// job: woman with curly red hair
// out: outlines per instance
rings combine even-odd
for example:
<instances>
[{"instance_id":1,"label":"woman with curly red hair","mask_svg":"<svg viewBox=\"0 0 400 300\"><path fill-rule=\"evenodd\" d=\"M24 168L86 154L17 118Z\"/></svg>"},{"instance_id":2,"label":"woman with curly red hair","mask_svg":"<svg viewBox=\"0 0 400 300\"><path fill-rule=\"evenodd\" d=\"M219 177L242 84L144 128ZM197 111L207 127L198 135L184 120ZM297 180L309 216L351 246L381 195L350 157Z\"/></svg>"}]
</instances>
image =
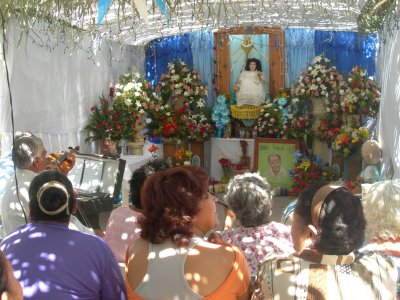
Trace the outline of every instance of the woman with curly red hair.
<instances>
[{"instance_id":1,"label":"woman with curly red hair","mask_svg":"<svg viewBox=\"0 0 400 300\"><path fill-rule=\"evenodd\" d=\"M250 277L247 263L242 253L234 246L226 244L214 244L206 241L202 238L207 232L218 225L215 203L217 199L208 192L208 174L200 167L177 167L156 173L147 179L141 192L141 196L143 208L143 218L139 221L142 227L141 238L131 245L127 253L127 286L130 299L249 299L250 293Z\"/></svg>"}]
</instances>

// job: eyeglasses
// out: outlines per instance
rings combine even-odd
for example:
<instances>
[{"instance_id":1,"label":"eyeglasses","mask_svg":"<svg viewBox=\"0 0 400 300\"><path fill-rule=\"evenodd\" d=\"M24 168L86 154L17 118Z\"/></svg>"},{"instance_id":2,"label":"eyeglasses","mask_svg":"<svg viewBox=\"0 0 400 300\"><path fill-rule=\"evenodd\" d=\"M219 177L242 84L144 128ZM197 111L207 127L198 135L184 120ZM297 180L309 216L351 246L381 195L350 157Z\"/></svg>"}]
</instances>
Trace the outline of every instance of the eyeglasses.
<instances>
[{"instance_id":1,"label":"eyeglasses","mask_svg":"<svg viewBox=\"0 0 400 300\"><path fill-rule=\"evenodd\" d=\"M217 195L216 197L216 194L212 192L209 192L209 194L213 196L215 198L214 202L215 200L216 204L218 204L226 208L228 208L228 205L222 201L220 200L219 199Z\"/></svg>"}]
</instances>

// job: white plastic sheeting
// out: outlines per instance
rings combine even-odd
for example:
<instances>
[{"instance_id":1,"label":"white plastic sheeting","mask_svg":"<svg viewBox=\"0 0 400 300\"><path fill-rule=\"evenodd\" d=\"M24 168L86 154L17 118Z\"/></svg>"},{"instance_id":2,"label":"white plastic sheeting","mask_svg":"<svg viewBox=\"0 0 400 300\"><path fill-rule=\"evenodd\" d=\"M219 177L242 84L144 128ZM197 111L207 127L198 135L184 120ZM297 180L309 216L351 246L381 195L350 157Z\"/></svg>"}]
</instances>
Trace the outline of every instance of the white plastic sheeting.
<instances>
[{"instance_id":1,"label":"white plastic sheeting","mask_svg":"<svg viewBox=\"0 0 400 300\"><path fill-rule=\"evenodd\" d=\"M393 179L400 179L400 32L399 30L393 33L393 36L387 39L385 43L381 45L378 60L377 71L382 90L380 111L379 130L379 134L378 139L381 144L383 152L382 168L381 172L384 177L387 172L391 173L391 167L393 172Z\"/></svg>"},{"instance_id":2,"label":"white plastic sheeting","mask_svg":"<svg viewBox=\"0 0 400 300\"><path fill-rule=\"evenodd\" d=\"M10 78L10 83L16 131L30 131L42 138L48 151L57 151L66 149L70 146L80 145L82 152L91 152L93 145L84 142L87 135L83 130L88 119L91 105L98 103L99 96L108 94L111 83L118 81L118 76L133 66L143 73L144 61L144 51L132 46L120 46L114 43L107 43L103 39L99 48L96 52L89 51L91 45L96 42L85 36L79 49L69 50L63 45L54 47L51 51L35 45L31 37L24 36L20 39L20 31L14 27L7 31L6 57ZM0 111L1 155L7 154L12 143L11 110L5 72L0 77Z\"/></svg>"}]
</instances>

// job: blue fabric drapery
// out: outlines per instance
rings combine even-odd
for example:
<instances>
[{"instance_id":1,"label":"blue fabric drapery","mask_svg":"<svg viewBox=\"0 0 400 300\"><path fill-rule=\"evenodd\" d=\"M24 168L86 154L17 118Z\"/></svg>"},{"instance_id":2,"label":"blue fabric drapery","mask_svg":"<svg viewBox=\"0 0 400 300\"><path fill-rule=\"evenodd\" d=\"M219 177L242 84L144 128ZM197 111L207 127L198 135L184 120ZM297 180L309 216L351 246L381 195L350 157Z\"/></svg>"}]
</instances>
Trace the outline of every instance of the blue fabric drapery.
<instances>
[{"instance_id":1,"label":"blue fabric drapery","mask_svg":"<svg viewBox=\"0 0 400 300\"><path fill-rule=\"evenodd\" d=\"M298 82L300 74L311 62L315 55L314 44L314 36L315 30L310 29L298 28L287 28L284 33L285 35L286 68L286 87L291 87L294 83Z\"/></svg>"},{"instance_id":2,"label":"blue fabric drapery","mask_svg":"<svg viewBox=\"0 0 400 300\"><path fill-rule=\"evenodd\" d=\"M377 48L378 46L377 37L372 35L366 36L361 36L354 32L326 31L315 31L315 51L316 55L325 54L325 56L332 60L337 69L344 74L350 72L353 67L357 65L363 68L367 69L367 74L370 76L375 76L375 65Z\"/></svg>"},{"instance_id":3,"label":"blue fabric drapery","mask_svg":"<svg viewBox=\"0 0 400 300\"><path fill-rule=\"evenodd\" d=\"M190 41L190 33L174 36L154 40L150 42L145 55L145 65L146 79L150 81L155 87L159 79L160 75L167 72L167 66L171 61L179 59L183 61L191 67L193 64L193 60Z\"/></svg>"},{"instance_id":4,"label":"blue fabric drapery","mask_svg":"<svg viewBox=\"0 0 400 300\"><path fill-rule=\"evenodd\" d=\"M213 82L214 68L214 36L212 31L200 31L198 32L193 32L190 36L190 41L193 60L193 69L197 70L201 76L201 81L206 84L207 84L208 88L207 106L213 106L213 100L214 86Z\"/></svg>"}]
</instances>

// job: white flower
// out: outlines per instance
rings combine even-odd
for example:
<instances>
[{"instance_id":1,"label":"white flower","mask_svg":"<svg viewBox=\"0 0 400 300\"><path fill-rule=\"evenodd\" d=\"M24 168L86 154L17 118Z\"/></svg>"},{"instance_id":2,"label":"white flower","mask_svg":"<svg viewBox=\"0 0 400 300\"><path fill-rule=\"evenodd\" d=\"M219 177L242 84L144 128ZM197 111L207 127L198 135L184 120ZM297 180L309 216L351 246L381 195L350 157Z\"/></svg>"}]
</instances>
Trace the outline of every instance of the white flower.
<instances>
[{"instance_id":1,"label":"white flower","mask_svg":"<svg viewBox=\"0 0 400 300\"><path fill-rule=\"evenodd\" d=\"M361 69L360 71L360 75L363 77L366 76L366 70L365 69Z\"/></svg>"},{"instance_id":2,"label":"white flower","mask_svg":"<svg viewBox=\"0 0 400 300\"><path fill-rule=\"evenodd\" d=\"M130 106L132 105L132 100L130 99L125 99L125 105L129 107Z\"/></svg>"},{"instance_id":3,"label":"white flower","mask_svg":"<svg viewBox=\"0 0 400 300\"><path fill-rule=\"evenodd\" d=\"M301 93L304 94L305 93L305 89L301 89Z\"/></svg>"},{"instance_id":4,"label":"white flower","mask_svg":"<svg viewBox=\"0 0 400 300\"><path fill-rule=\"evenodd\" d=\"M134 87L134 84L131 82L129 82L123 89L125 92L128 91Z\"/></svg>"},{"instance_id":5,"label":"white flower","mask_svg":"<svg viewBox=\"0 0 400 300\"><path fill-rule=\"evenodd\" d=\"M167 111L166 116L170 116L170 112L168 112Z\"/></svg>"},{"instance_id":6,"label":"white flower","mask_svg":"<svg viewBox=\"0 0 400 300\"><path fill-rule=\"evenodd\" d=\"M317 85L313 83L310 88L310 90L317 90L318 89L318 85Z\"/></svg>"},{"instance_id":7,"label":"white flower","mask_svg":"<svg viewBox=\"0 0 400 300\"><path fill-rule=\"evenodd\" d=\"M288 119L293 119L294 114L293 116L293 114L289 114L287 115Z\"/></svg>"},{"instance_id":8,"label":"white flower","mask_svg":"<svg viewBox=\"0 0 400 300\"><path fill-rule=\"evenodd\" d=\"M161 105L160 110L164 110L164 106L162 106Z\"/></svg>"},{"instance_id":9,"label":"white flower","mask_svg":"<svg viewBox=\"0 0 400 300\"><path fill-rule=\"evenodd\" d=\"M321 62L322 58L322 56L320 55L318 56L317 56L313 59L312 64L315 64Z\"/></svg>"},{"instance_id":10,"label":"white flower","mask_svg":"<svg viewBox=\"0 0 400 300\"><path fill-rule=\"evenodd\" d=\"M161 85L164 86L165 86L165 82L161 82Z\"/></svg>"},{"instance_id":11,"label":"white flower","mask_svg":"<svg viewBox=\"0 0 400 300\"><path fill-rule=\"evenodd\" d=\"M329 107L325 109L327 110L325 111L330 112L330 108Z\"/></svg>"},{"instance_id":12,"label":"white flower","mask_svg":"<svg viewBox=\"0 0 400 300\"><path fill-rule=\"evenodd\" d=\"M345 91L342 89L340 89L339 94L342 95L343 95Z\"/></svg>"},{"instance_id":13,"label":"white flower","mask_svg":"<svg viewBox=\"0 0 400 300\"><path fill-rule=\"evenodd\" d=\"M140 109L139 112L140 114L144 114L146 112L142 109Z\"/></svg>"},{"instance_id":14,"label":"white flower","mask_svg":"<svg viewBox=\"0 0 400 300\"><path fill-rule=\"evenodd\" d=\"M174 74L175 72L174 68L173 70L172 68L171 73Z\"/></svg>"},{"instance_id":15,"label":"white flower","mask_svg":"<svg viewBox=\"0 0 400 300\"><path fill-rule=\"evenodd\" d=\"M184 96L186 96L186 97L190 95L190 93L186 91L184 92Z\"/></svg>"},{"instance_id":16,"label":"white flower","mask_svg":"<svg viewBox=\"0 0 400 300\"><path fill-rule=\"evenodd\" d=\"M299 102L299 98L293 98L292 100L292 104L293 103L295 104Z\"/></svg>"},{"instance_id":17,"label":"white flower","mask_svg":"<svg viewBox=\"0 0 400 300\"><path fill-rule=\"evenodd\" d=\"M311 71L312 69L312 67L308 67L308 71Z\"/></svg>"},{"instance_id":18,"label":"white flower","mask_svg":"<svg viewBox=\"0 0 400 300\"><path fill-rule=\"evenodd\" d=\"M201 98L197 103L197 107L200 108L205 107L205 103Z\"/></svg>"},{"instance_id":19,"label":"white flower","mask_svg":"<svg viewBox=\"0 0 400 300\"><path fill-rule=\"evenodd\" d=\"M139 97L140 96L140 92L136 91L135 90L134 95L135 97Z\"/></svg>"},{"instance_id":20,"label":"white flower","mask_svg":"<svg viewBox=\"0 0 400 300\"><path fill-rule=\"evenodd\" d=\"M169 104L164 104L166 105L163 107L168 108L171 106Z\"/></svg>"},{"instance_id":21,"label":"white flower","mask_svg":"<svg viewBox=\"0 0 400 300\"><path fill-rule=\"evenodd\" d=\"M268 108L272 107L272 103L268 103L267 105L266 103L266 108Z\"/></svg>"},{"instance_id":22,"label":"white flower","mask_svg":"<svg viewBox=\"0 0 400 300\"><path fill-rule=\"evenodd\" d=\"M352 82L352 78L349 78L348 81L351 82Z\"/></svg>"},{"instance_id":23,"label":"white flower","mask_svg":"<svg viewBox=\"0 0 400 300\"><path fill-rule=\"evenodd\" d=\"M172 63L168 63L168 69L174 69L174 64Z\"/></svg>"},{"instance_id":24,"label":"white flower","mask_svg":"<svg viewBox=\"0 0 400 300\"><path fill-rule=\"evenodd\" d=\"M175 90L175 92L177 95L181 95L182 93L182 89L179 88Z\"/></svg>"},{"instance_id":25,"label":"white flower","mask_svg":"<svg viewBox=\"0 0 400 300\"><path fill-rule=\"evenodd\" d=\"M121 96L122 94L120 92L116 92L116 96Z\"/></svg>"},{"instance_id":26,"label":"white flower","mask_svg":"<svg viewBox=\"0 0 400 300\"><path fill-rule=\"evenodd\" d=\"M152 122L151 118L146 118L145 120L146 124L150 124Z\"/></svg>"},{"instance_id":27,"label":"white flower","mask_svg":"<svg viewBox=\"0 0 400 300\"><path fill-rule=\"evenodd\" d=\"M142 106L140 102L141 101L136 101L135 105L136 103L136 107L141 107Z\"/></svg>"},{"instance_id":28,"label":"white flower","mask_svg":"<svg viewBox=\"0 0 400 300\"><path fill-rule=\"evenodd\" d=\"M369 76L368 78L369 80L373 80L375 79L371 76Z\"/></svg>"}]
</instances>

